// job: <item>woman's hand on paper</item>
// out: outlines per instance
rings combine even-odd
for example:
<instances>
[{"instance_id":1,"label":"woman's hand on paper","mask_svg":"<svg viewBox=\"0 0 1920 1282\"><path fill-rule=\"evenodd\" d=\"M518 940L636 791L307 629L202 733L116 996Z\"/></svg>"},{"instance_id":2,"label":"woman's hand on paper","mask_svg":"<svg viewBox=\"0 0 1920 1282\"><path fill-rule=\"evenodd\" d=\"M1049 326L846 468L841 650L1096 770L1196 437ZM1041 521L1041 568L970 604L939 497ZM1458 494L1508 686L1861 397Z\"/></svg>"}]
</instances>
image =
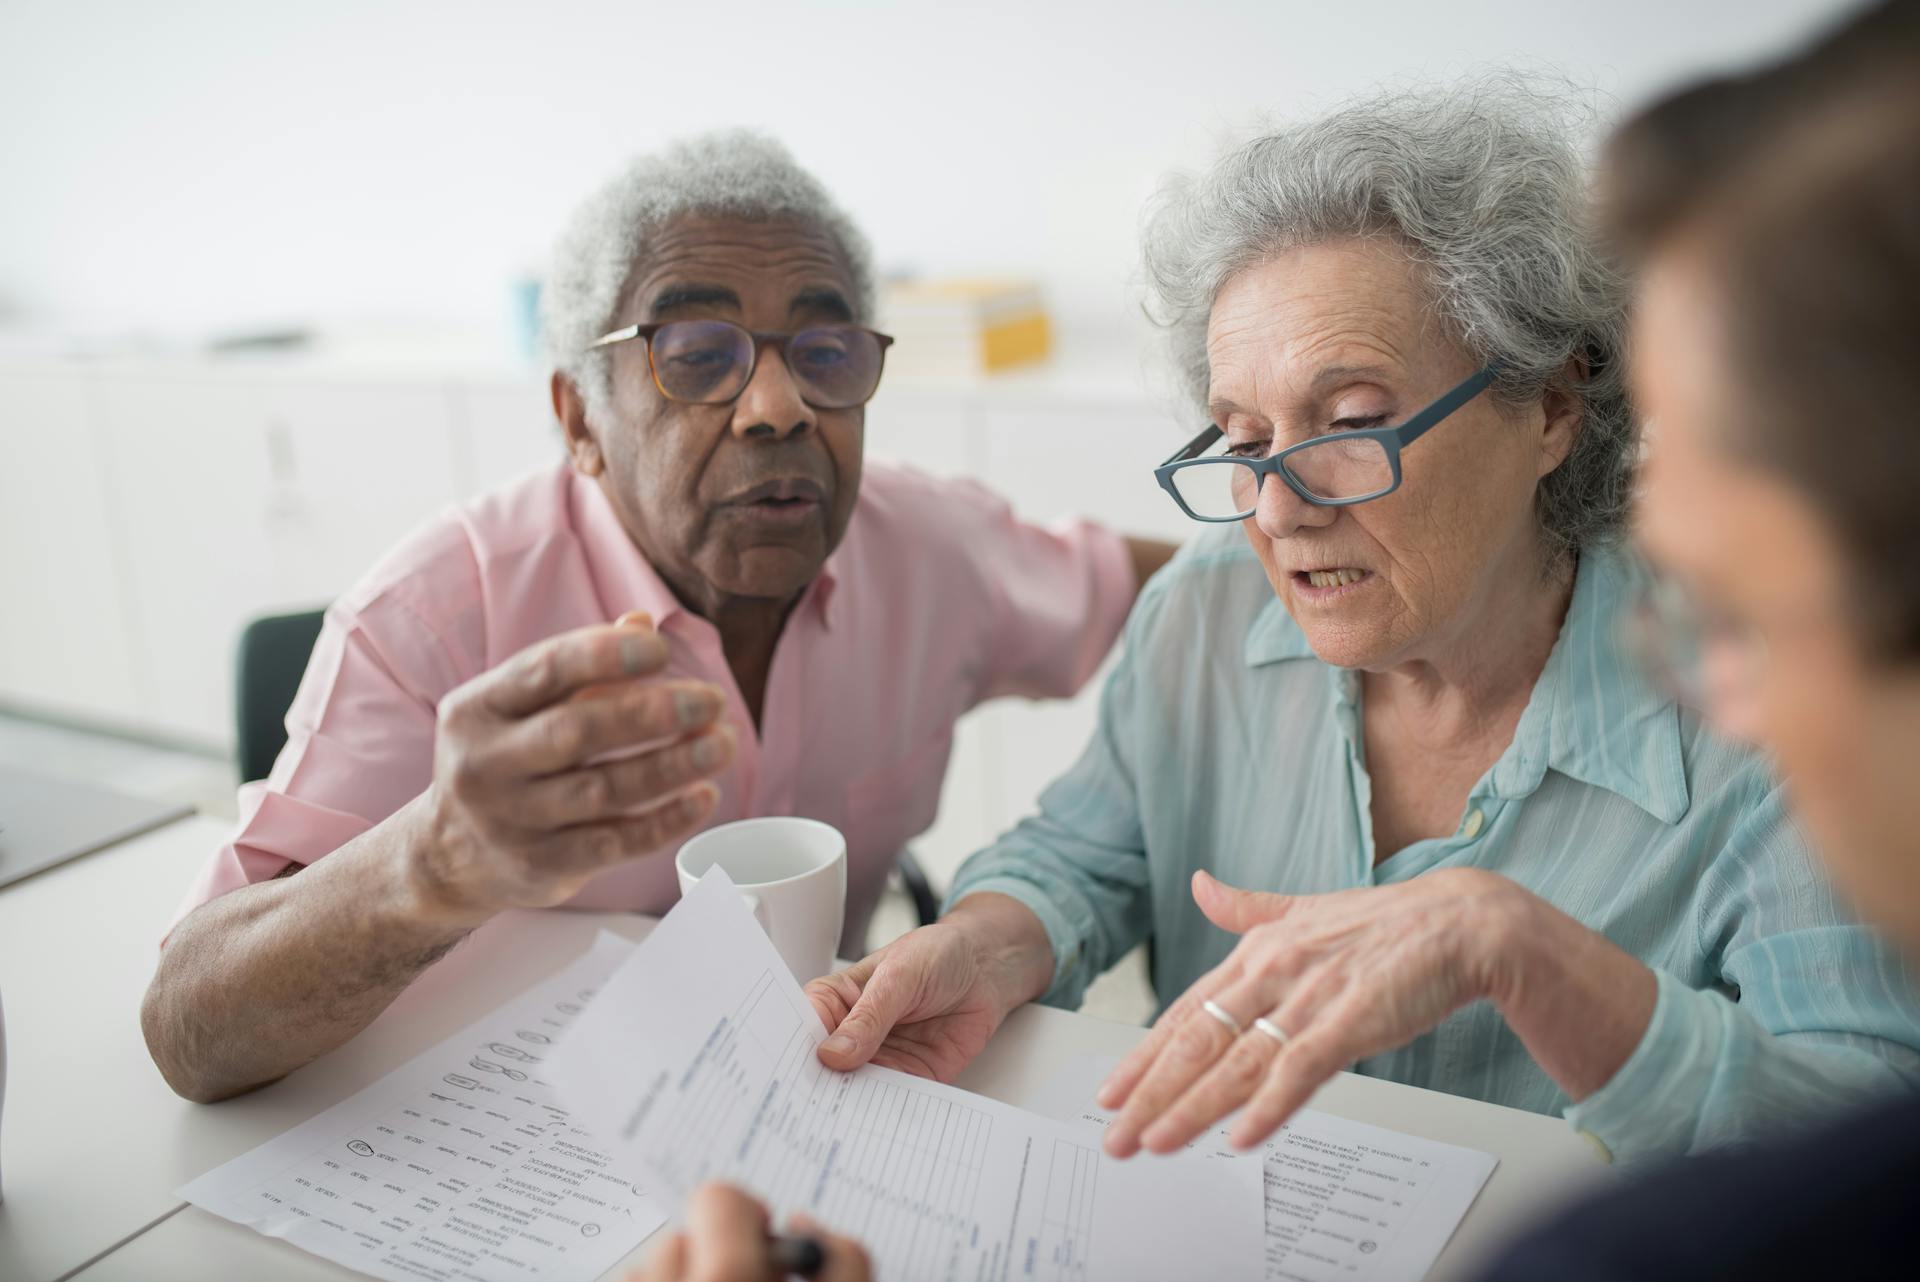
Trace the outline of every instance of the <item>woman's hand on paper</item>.
<instances>
[{"instance_id":1,"label":"woman's hand on paper","mask_svg":"<svg viewBox=\"0 0 1920 1282\"><path fill-rule=\"evenodd\" d=\"M831 1068L846 1071L868 1062L949 1083L977 1055L1010 1011L1045 990L1053 969L1051 950L1038 919L1017 901L994 893L969 896L939 921L905 935L849 968L810 982L805 991L831 1035L819 1049L819 1059Z\"/></svg>"},{"instance_id":2,"label":"woman's hand on paper","mask_svg":"<svg viewBox=\"0 0 1920 1282\"><path fill-rule=\"evenodd\" d=\"M1262 1143L1326 1081L1356 1060L1402 1046L1472 1001L1491 999L1545 1070L1576 1100L1605 1083L1636 1045L1651 1015L1655 984L1645 965L1504 877L1474 869L1446 869L1390 886L1297 897L1242 891L1196 872L1192 886L1198 906L1217 925L1241 937L1232 954L1176 1001L1103 1084L1096 1102L1121 1113L1108 1128L1105 1146L1113 1156L1173 1152L1238 1110L1229 1138L1239 1148Z\"/></svg>"},{"instance_id":3,"label":"woman's hand on paper","mask_svg":"<svg viewBox=\"0 0 1920 1282\"><path fill-rule=\"evenodd\" d=\"M696 1190L688 1202L685 1230L663 1235L650 1251L646 1265L628 1282L780 1282L788 1276L787 1267L776 1258L768 1211L761 1203L736 1188L714 1182ZM824 1264L811 1276L819 1282L871 1282L871 1268L865 1252L855 1241L828 1233L804 1217L795 1216L787 1231L810 1239L820 1247Z\"/></svg>"}]
</instances>

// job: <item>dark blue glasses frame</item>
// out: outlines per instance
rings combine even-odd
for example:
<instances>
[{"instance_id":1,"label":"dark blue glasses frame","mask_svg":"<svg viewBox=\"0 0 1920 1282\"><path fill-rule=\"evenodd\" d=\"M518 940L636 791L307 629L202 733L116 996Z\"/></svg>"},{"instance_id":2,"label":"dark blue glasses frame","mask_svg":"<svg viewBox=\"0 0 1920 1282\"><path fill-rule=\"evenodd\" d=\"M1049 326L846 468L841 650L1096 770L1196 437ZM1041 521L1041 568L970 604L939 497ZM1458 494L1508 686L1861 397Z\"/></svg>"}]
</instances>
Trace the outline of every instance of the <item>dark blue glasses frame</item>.
<instances>
[{"instance_id":1,"label":"dark blue glasses frame","mask_svg":"<svg viewBox=\"0 0 1920 1282\"><path fill-rule=\"evenodd\" d=\"M1400 452L1490 386L1503 365L1496 360L1472 375L1401 424L1336 433L1310 438L1262 459L1199 456L1225 435L1217 425L1211 425L1153 471L1156 479L1188 517L1201 522L1224 523L1241 521L1253 514L1253 508L1228 516L1205 516L1192 511L1176 486L1174 476L1184 468L1229 466L1247 468L1255 477L1255 499L1268 474L1277 474L1303 501L1320 506L1347 506L1374 500L1395 491L1402 482ZM1314 494L1284 463L1288 456L1310 448L1359 439L1377 442L1389 460L1391 481L1374 492L1351 497L1329 498Z\"/></svg>"}]
</instances>

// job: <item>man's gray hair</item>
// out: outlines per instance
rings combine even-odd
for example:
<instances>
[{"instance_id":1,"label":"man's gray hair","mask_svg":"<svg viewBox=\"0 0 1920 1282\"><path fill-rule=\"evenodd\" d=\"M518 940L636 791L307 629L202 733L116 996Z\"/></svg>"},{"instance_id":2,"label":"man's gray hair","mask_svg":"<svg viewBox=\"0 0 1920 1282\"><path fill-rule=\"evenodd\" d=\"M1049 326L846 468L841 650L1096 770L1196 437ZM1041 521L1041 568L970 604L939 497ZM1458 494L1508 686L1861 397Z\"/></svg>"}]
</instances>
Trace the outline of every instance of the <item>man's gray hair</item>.
<instances>
[{"instance_id":1,"label":"man's gray hair","mask_svg":"<svg viewBox=\"0 0 1920 1282\"><path fill-rule=\"evenodd\" d=\"M1594 109L1566 84L1499 72L1455 87L1402 90L1353 103L1315 121L1266 132L1226 153L1207 172L1170 179L1149 207L1143 236L1150 313L1166 328L1182 390L1204 409L1208 399L1206 332L1212 302L1229 277L1276 251L1346 237L1378 237L1397 242L1422 269L1439 318L1477 360L1503 362L1495 391L1512 404L1536 398L1573 362L1586 373L1568 388L1584 405L1579 435L1567 459L1538 488L1537 516L1558 553L1619 532L1630 501L1638 434L1626 392L1622 357L1626 289L1623 276L1598 246L1579 134L1594 123Z\"/></svg>"},{"instance_id":2,"label":"man's gray hair","mask_svg":"<svg viewBox=\"0 0 1920 1282\"><path fill-rule=\"evenodd\" d=\"M754 221L789 221L823 232L839 246L851 274L856 319L867 323L875 308L870 244L817 179L798 164L784 146L765 134L728 129L685 138L654 154L639 156L579 206L557 243L542 292L542 319L546 345L556 368L573 379L593 412L603 405L611 392L607 351L589 346L612 327L625 290L645 261L654 235L685 216L718 216Z\"/></svg>"}]
</instances>

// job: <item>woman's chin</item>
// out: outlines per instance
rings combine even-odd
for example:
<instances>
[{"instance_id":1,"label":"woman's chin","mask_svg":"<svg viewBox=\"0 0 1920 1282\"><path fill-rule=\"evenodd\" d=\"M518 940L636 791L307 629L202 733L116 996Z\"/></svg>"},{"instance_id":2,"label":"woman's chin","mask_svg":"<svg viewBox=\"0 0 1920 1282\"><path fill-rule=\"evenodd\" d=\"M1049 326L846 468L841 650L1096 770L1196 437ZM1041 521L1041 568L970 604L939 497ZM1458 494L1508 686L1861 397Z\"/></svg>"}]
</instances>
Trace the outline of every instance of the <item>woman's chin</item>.
<instances>
[{"instance_id":1,"label":"woman's chin","mask_svg":"<svg viewBox=\"0 0 1920 1282\"><path fill-rule=\"evenodd\" d=\"M1318 658L1331 665L1347 668L1366 668L1376 665L1397 649L1373 593L1359 593L1337 597L1289 590L1283 594L1283 603Z\"/></svg>"},{"instance_id":2,"label":"woman's chin","mask_svg":"<svg viewBox=\"0 0 1920 1282\"><path fill-rule=\"evenodd\" d=\"M1306 617L1295 611L1293 616L1317 658L1332 666L1350 669L1369 669L1383 666L1394 649L1383 629L1367 620L1348 621Z\"/></svg>"}]
</instances>

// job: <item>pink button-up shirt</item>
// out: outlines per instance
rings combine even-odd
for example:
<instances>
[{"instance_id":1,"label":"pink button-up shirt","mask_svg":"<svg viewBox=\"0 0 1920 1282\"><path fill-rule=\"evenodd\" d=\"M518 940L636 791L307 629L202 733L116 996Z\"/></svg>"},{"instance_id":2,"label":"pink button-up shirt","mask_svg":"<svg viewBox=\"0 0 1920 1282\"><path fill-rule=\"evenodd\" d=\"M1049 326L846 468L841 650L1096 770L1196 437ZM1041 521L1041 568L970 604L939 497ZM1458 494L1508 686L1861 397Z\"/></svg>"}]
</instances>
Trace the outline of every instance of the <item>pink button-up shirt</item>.
<instances>
[{"instance_id":1,"label":"pink button-up shirt","mask_svg":"<svg viewBox=\"0 0 1920 1282\"><path fill-rule=\"evenodd\" d=\"M958 716L993 695L1068 696L1092 674L1118 634L1136 587L1124 540L1084 521L1045 529L1018 521L1005 503L978 486L869 462L845 538L788 617L772 660L758 732L736 693L727 710L740 744L710 823L767 815L805 815L840 827L849 845L846 947L858 955L870 913L899 850L933 821ZM668 675L705 679L735 689L715 627L683 608L635 545L597 485L561 464L447 512L410 537L332 607L287 721L289 738L268 779L240 788L238 834L204 866L179 915L219 895L323 857L392 814L430 783L437 702L454 688L543 638L645 609L672 644ZM571 907L664 913L678 897L672 861L664 851L605 871L568 902Z\"/></svg>"}]
</instances>

